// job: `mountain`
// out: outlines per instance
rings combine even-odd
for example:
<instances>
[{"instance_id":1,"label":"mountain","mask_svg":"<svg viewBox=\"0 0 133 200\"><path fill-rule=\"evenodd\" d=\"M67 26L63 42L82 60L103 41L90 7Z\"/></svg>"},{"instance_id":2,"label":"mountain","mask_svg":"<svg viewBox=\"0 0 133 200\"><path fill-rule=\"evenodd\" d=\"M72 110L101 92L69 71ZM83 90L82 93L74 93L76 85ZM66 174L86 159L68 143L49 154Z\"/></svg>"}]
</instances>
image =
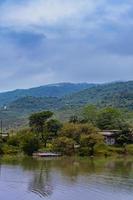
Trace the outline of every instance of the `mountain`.
<instances>
[{"instance_id":1,"label":"mountain","mask_svg":"<svg viewBox=\"0 0 133 200\"><path fill-rule=\"evenodd\" d=\"M98 106L99 107L112 106L120 108L124 108L129 110L133 110L133 81L128 81L130 82L120 82L105 84L99 85L95 85L92 87L70 95L67 95L63 97L39 97L29 96L20 98L12 102L7 106L7 110L23 113L24 113L41 110L45 109L50 110L48 109L55 110L64 109L68 108L77 107L81 107L87 104L94 104Z\"/></svg>"},{"instance_id":2,"label":"mountain","mask_svg":"<svg viewBox=\"0 0 133 200\"><path fill-rule=\"evenodd\" d=\"M70 83L59 83L55 84L51 84L38 87L34 88L26 89L18 89L13 91L0 93L0 106L3 106L12 102L16 100L27 96L38 97L62 97L66 95L69 95L73 93L78 92L85 89L93 87L96 84L82 83L76 83L78 84Z\"/></svg>"},{"instance_id":3,"label":"mountain","mask_svg":"<svg viewBox=\"0 0 133 200\"><path fill-rule=\"evenodd\" d=\"M87 104L94 104L99 107L113 106L114 107L125 109L129 111L133 111L133 81L128 81L130 82L120 82L105 84L98 85L94 85L87 89L83 89L82 91L77 92L73 91L75 93L64 96L61 95L57 97L35 97L38 95L34 93L34 96L29 96L21 97L12 102L8 104L6 109L5 110L2 106L1 109L0 114L0 118L5 120L7 125L11 124L14 125L14 122L17 123L17 118L19 123L27 121L25 120L29 115L31 113L36 112L44 110L51 110L55 112L58 117L62 120L67 119L72 115L75 113L79 113L83 106ZM52 86L56 88L58 86Z\"/></svg>"},{"instance_id":4,"label":"mountain","mask_svg":"<svg viewBox=\"0 0 133 200\"><path fill-rule=\"evenodd\" d=\"M88 89L86 89L75 94L73 94L63 98L64 104L70 105L72 106L76 105L77 106L82 106L86 104L94 104L100 107L111 106L131 110L133 110L133 81L130 81L126 82L119 82L106 84L98 85Z\"/></svg>"},{"instance_id":5,"label":"mountain","mask_svg":"<svg viewBox=\"0 0 133 200\"><path fill-rule=\"evenodd\" d=\"M27 114L26 115L29 113L32 113L37 111L46 110L57 110L61 108L62 106L63 108L63 102L59 99L56 97L36 97L26 96L28 97L23 97L19 99L18 99L11 103L6 107L6 111L8 112L9 111L15 113L17 113L21 115L23 114L23 115Z\"/></svg>"}]
</instances>

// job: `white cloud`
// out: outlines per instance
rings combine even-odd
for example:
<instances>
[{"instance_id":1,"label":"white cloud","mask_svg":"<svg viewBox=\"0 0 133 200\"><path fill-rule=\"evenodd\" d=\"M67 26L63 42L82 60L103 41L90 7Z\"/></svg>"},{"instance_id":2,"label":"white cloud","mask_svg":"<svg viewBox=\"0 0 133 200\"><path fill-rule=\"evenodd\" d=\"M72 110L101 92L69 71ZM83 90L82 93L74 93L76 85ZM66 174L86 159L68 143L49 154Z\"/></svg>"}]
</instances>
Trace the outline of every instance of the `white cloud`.
<instances>
[{"instance_id":1,"label":"white cloud","mask_svg":"<svg viewBox=\"0 0 133 200\"><path fill-rule=\"evenodd\" d=\"M49 25L54 25L60 23L61 23L65 20L70 20L73 18L79 18L83 16L84 15L89 15L93 13L97 7L104 0L95 0L97 1L89 0L38 0L29 0L22 4L16 3L18 4L5 4L1 6L0 12L0 16L1 22L5 23L12 26L29 26L44 25L42 24Z\"/></svg>"},{"instance_id":2,"label":"white cloud","mask_svg":"<svg viewBox=\"0 0 133 200\"><path fill-rule=\"evenodd\" d=\"M99 29L103 29L103 26L107 24L112 23L115 25L120 25L120 24L124 25L128 23L132 23L132 19L127 15L130 10L133 9L131 2L128 0L128 1L116 4L111 0L52 0L25 0L22 2L16 1L13 3L9 2L1 5L0 8L0 26L11 28L18 31L25 30L31 30L36 32L40 32L52 37L58 37L58 35L64 35L68 34L68 36L76 35L80 35L82 37L86 36L86 34L91 33L95 30L96 32Z\"/></svg>"},{"instance_id":3,"label":"white cloud","mask_svg":"<svg viewBox=\"0 0 133 200\"><path fill-rule=\"evenodd\" d=\"M131 79L133 72L133 57L132 20L133 22L131 11L133 10L133 6L131 0L46 0L6 0L0 7L0 88L7 89L25 87L30 87L47 83L51 83L63 81L108 81L120 79ZM46 35L46 38L41 35Z\"/></svg>"}]
</instances>

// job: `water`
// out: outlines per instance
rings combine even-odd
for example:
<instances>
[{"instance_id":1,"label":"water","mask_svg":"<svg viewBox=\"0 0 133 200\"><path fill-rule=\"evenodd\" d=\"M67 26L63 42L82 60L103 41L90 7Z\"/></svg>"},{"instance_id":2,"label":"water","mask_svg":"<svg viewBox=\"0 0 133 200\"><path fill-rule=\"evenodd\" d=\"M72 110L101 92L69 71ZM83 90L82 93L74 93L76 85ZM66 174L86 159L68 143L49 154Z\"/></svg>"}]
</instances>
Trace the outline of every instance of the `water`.
<instances>
[{"instance_id":1,"label":"water","mask_svg":"<svg viewBox=\"0 0 133 200\"><path fill-rule=\"evenodd\" d=\"M85 159L73 158L44 159L40 160L28 158L22 158L24 159L16 158L3 158L0 162L0 200L39 200L43 199L48 200L114 200L133 200L133 159L91 159L83 158Z\"/></svg>"}]
</instances>

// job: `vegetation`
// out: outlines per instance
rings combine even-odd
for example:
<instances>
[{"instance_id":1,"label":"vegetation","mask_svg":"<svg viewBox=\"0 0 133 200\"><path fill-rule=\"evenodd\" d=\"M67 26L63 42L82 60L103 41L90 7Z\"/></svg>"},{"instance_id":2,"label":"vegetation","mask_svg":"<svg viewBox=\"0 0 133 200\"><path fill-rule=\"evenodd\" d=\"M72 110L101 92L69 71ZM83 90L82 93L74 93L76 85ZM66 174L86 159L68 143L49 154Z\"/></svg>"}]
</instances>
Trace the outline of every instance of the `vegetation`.
<instances>
[{"instance_id":1,"label":"vegetation","mask_svg":"<svg viewBox=\"0 0 133 200\"><path fill-rule=\"evenodd\" d=\"M0 138L0 154L6 154L23 153L31 156L34 152L41 151L50 152L48 151L61 153L63 155L72 155L74 154L82 156L88 156L103 155L105 156L117 154L133 154L132 150L133 140L133 129L130 123L124 117L124 112L116 108L110 107L102 108L100 109L93 105L89 105L84 107L81 115L75 116L70 117L69 122L61 122L56 119L53 112L49 111L45 111L31 114L29 118L29 127L25 129L19 130L16 132L11 132L8 138ZM114 130L114 129L120 132L115 135L115 139L116 143L112 146L107 145L104 137L101 133L102 130Z\"/></svg>"},{"instance_id":2,"label":"vegetation","mask_svg":"<svg viewBox=\"0 0 133 200\"><path fill-rule=\"evenodd\" d=\"M78 118L80 118L82 107L88 105L94 105L89 108L90 117L88 114L87 116L91 123L96 123L94 117L96 117L95 112L96 107L99 109L109 107L113 107L118 108L124 110L125 117L131 122L133 122L133 81L127 82L119 82L107 84L101 84L97 85L93 84L72 84L68 83L44 86L38 88L34 88L27 90L17 90L12 92L0 93L0 103L1 107L0 112L0 119L3 119L4 123L3 124L4 127L22 127L28 124L28 117L30 114L44 110L50 110L55 113L59 120L64 121L69 119L71 115L79 115ZM87 109L84 114L86 116ZM91 117L93 114L93 122Z\"/></svg>"},{"instance_id":3,"label":"vegetation","mask_svg":"<svg viewBox=\"0 0 133 200\"><path fill-rule=\"evenodd\" d=\"M32 133L28 134L25 138L24 136L23 139L21 142L21 147L24 153L30 156L39 149L39 139L33 134Z\"/></svg>"},{"instance_id":4,"label":"vegetation","mask_svg":"<svg viewBox=\"0 0 133 200\"><path fill-rule=\"evenodd\" d=\"M59 83L57 84L51 84L38 87L34 88L26 89L21 89L8 92L0 93L0 106L6 105L11 103L17 100L18 99L25 97L58 97L58 98L62 97L66 95L69 95L73 93L78 92L85 89L93 87L96 84L81 83L77 84L69 83ZM23 103L22 101L21 103Z\"/></svg>"}]
</instances>

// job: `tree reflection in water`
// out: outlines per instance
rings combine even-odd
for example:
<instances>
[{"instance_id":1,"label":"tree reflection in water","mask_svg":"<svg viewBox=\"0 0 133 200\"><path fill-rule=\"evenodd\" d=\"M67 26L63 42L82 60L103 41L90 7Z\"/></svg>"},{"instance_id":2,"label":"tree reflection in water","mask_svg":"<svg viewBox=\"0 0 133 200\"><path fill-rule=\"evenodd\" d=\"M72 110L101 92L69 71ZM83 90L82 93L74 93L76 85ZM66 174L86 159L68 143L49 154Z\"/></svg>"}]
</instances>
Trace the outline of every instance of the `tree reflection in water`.
<instances>
[{"instance_id":1,"label":"tree reflection in water","mask_svg":"<svg viewBox=\"0 0 133 200\"><path fill-rule=\"evenodd\" d=\"M23 178L25 182L24 187L22 190L27 192L27 188L31 194L36 194L40 198L49 197L49 199L53 199L59 195L61 195L61 200L66 200L70 199L74 199L73 193L76 192L80 194L80 190L82 196L82 191L86 192L84 199L88 199L88 194L90 194L90 199L94 199L91 196L92 191L96 189L96 195L101 195L101 190L105 196L107 195L107 191L112 192L111 195L115 191L120 194L123 192L131 196L133 192L133 159L128 157L118 158L97 158L91 159L89 158L65 157L54 159L45 159L19 158L14 158L9 159L1 158L2 169L7 169L4 171L2 171L3 177L6 175L11 184L13 180L18 181L18 177ZM17 184L17 182L13 182L13 184ZM67 193L69 189L70 193ZM62 192L60 191L64 191L63 195ZM10 189L12 192L12 188L10 188Z\"/></svg>"},{"instance_id":2,"label":"tree reflection in water","mask_svg":"<svg viewBox=\"0 0 133 200\"><path fill-rule=\"evenodd\" d=\"M44 197L52 195L53 191L53 187L51 183L50 174L50 169L48 165L47 166L47 162L42 162L40 166L40 167L41 168L36 171L34 171L32 180L30 181L28 189L29 191L34 193L41 197Z\"/></svg>"}]
</instances>

